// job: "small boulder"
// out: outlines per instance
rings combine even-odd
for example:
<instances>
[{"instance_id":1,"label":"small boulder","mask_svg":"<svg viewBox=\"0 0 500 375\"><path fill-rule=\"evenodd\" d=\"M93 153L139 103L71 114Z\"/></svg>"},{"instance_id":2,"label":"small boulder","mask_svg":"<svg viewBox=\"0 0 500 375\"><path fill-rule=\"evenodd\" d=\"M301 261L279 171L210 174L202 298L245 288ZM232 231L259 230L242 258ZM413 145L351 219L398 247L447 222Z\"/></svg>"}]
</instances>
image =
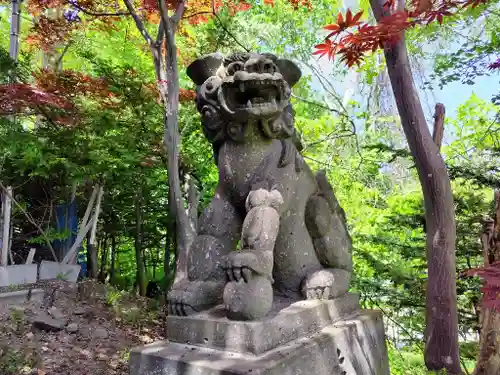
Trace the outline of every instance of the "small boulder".
<instances>
[{"instance_id":1,"label":"small boulder","mask_svg":"<svg viewBox=\"0 0 500 375\"><path fill-rule=\"evenodd\" d=\"M70 323L66 328L66 331L69 333L76 333L78 330L79 329L78 324L74 323Z\"/></svg>"},{"instance_id":2,"label":"small boulder","mask_svg":"<svg viewBox=\"0 0 500 375\"><path fill-rule=\"evenodd\" d=\"M76 308L73 312L74 315L82 315L86 314L87 310L85 308L81 307L80 308Z\"/></svg>"},{"instance_id":3,"label":"small boulder","mask_svg":"<svg viewBox=\"0 0 500 375\"><path fill-rule=\"evenodd\" d=\"M65 315L61 312L54 306L48 310L48 313L55 319L59 320L63 320L65 317Z\"/></svg>"},{"instance_id":4,"label":"small boulder","mask_svg":"<svg viewBox=\"0 0 500 375\"><path fill-rule=\"evenodd\" d=\"M61 320L55 319L47 314L43 313L39 313L33 320L33 327L41 330L55 332L61 331L65 326L65 322Z\"/></svg>"},{"instance_id":5,"label":"small boulder","mask_svg":"<svg viewBox=\"0 0 500 375\"><path fill-rule=\"evenodd\" d=\"M96 328L93 332L93 337L97 339L104 339L108 338L109 335L106 329L100 328Z\"/></svg>"}]
</instances>

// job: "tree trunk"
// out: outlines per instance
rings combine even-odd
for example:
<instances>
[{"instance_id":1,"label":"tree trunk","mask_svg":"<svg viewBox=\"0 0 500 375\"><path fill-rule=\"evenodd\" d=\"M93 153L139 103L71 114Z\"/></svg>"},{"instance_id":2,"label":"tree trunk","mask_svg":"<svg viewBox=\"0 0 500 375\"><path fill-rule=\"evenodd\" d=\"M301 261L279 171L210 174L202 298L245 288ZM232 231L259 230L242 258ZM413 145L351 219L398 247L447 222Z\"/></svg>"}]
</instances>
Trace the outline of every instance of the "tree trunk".
<instances>
[{"instance_id":1,"label":"tree trunk","mask_svg":"<svg viewBox=\"0 0 500 375\"><path fill-rule=\"evenodd\" d=\"M500 311L492 309L481 309L480 322L481 329L480 340L480 350L478 360L473 375L500 375ZM495 211L494 220L485 222L484 229L481 238L484 256L484 266L487 267L491 264L500 260L500 191L495 191L494 196L494 201Z\"/></svg>"},{"instance_id":2,"label":"tree trunk","mask_svg":"<svg viewBox=\"0 0 500 375\"><path fill-rule=\"evenodd\" d=\"M97 279L99 266L98 268L98 256L97 252L98 250L96 246L91 242L91 236L89 232L87 235L87 261L88 277L91 279Z\"/></svg>"},{"instance_id":3,"label":"tree trunk","mask_svg":"<svg viewBox=\"0 0 500 375\"><path fill-rule=\"evenodd\" d=\"M165 109L165 121L164 140L167 152L167 160L169 191L169 203L169 209L171 216L175 219L177 232L176 238L178 255L176 265L176 273L175 282L187 278L187 266L188 252L195 235L190 225L188 216L184 208L184 201L182 196L179 172L179 160L180 138L178 118L179 98L179 77L177 57L177 48L175 40L175 35L178 24L184 13L185 5L181 0L173 16L169 17L165 4L160 2L160 11L165 29L166 52L165 57L166 86L160 84L160 88Z\"/></svg>"},{"instance_id":4,"label":"tree trunk","mask_svg":"<svg viewBox=\"0 0 500 375\"><path fill-rule=\"evenodd\" d=\"M115 234L112 234L111 239L111 257L110 272L109 277L110 275L110 281L111 285L114 285L115 275L116 252L117 248L116 238Z\"/></svg>"},{"instance_id":5,"label":"tree trunk","mask_svg":"<svg viewBox=\"0 0 500 375\"><path fill-rule=\"evenodd\" d=\"M456 294L455 248L456 234L453 195L450 182L444 162L433 140L426 122L423 110L414 85L405 44L404 32L398 42L384 48L387 67L398 110L409 147L415 162L423 192L426 220L428 275L426 298L425 362L429 370L447 369L450 374L461 374L458 344L458 324ZM379 21L387 12L383 6L386 0L370 0L375 17ZM397 8L401 11L404 7L404 1L398 1Z\"/></svg>"},{"instance_id":6,"label":"tree trunk","mask_svg":"<svg viewBox=\"0 0 500 375\"><path fill-rule=\"evenodd\" d=\"M142 203L143 199L142 194L142 184L138 189L136 197L136 229L134 247L135 245L136 265L137 269L136 274L136 285L138 288L140 296L145 296L146 294L145 272L143 259L142 258Z\"/></svg>"},{"instance_id":7,"label":"tree trunk","mask_svg":"<svg viewBox=\"0 0 500 375\"><path fill-rule=\"evenodd\" d=\"M433 133L432 137L434 142L438 148L438 152L441 149L444 132L445 109L444 105L441 103L437 103L435 106L434 122Z\"/></svg>"},{"instance_id":8,"label":"tree trunk","mask_svg":"<svg viewBox=\"0 0 500 375\"><path fill-rule=\"evenodd\" d=\"M98 279L100 282L105 283L105 282L107 275L106 269L108 256L108 243L107 239L109 238L104 238L102 242L101 261L99 274Z\"/></svg>"},{"instance_id":9,"label":"tree trunk","mask_svg":"<svg viewBox=\"0 0 500 375\"><path fill-rule=\"evenodd\" d=\"M152 39L141 19L135 10L131 0L123 0L141 34L150 47L154 64L158 87L165 112L164 121L164 142L167 152L167 157L169 196L169 213L177 226L176 238L179 256L176 267L177 272L176 280L187 278L187 267L188 251L195 235L189 225L189 219L184 209L184 203L181 193L179 174L179 160L180 138L178 119L179 97L179 76L177 60L177 48L175 40L175 34L186 9L186 0L177 1L175 10L170 17L166 2L158 2L161 18L156 39ZM163 44L164 40L166 47L165 60L163 60Z\"/></svg>"}]
</instances>

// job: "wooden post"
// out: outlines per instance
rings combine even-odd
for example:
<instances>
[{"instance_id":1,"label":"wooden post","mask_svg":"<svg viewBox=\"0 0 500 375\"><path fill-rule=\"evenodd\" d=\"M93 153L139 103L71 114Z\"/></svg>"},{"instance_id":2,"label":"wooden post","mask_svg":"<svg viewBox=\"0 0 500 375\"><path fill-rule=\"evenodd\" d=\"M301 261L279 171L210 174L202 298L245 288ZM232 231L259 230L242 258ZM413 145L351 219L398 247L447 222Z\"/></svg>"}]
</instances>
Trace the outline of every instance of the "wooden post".
<instances>
[{"instance_id":1,"label":"wooden post","mask_svg":"<svg viewBox=\"0 0 500 375\"><path fill-rule=\"evenodd\" d=\"M99 189L100 188L96 185L93 190L91 197L86 209L84 216L80 225L80 228L76 239L72 246L62 261L63 264L67 264L72 263L75 258L76 260L76 255L79 244L80 245L87 233L90 229L92 225L92 217L89 221L89 217L91 213L93 206L95 200Z\"/></svg>"},{"instance_id":2,"label":"wooden post","mask_svg":"<svg viewBox=\"0 0 500 375\"><path fill-rule=\"evenodd\" d=\"M34 256L36 252L36 248L31 248L30 250L27 258L25 264L32 264L34 257Z\"/></svg>"}]
</instances>

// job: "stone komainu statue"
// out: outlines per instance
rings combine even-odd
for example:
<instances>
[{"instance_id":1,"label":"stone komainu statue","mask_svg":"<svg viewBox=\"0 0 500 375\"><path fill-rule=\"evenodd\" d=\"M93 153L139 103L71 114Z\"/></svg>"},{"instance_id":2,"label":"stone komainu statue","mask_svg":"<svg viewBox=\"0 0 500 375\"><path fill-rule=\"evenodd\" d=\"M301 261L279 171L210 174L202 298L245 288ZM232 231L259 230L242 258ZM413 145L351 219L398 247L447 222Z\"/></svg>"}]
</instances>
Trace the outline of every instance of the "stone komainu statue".
<instances>
[{"instance_id":1,"label":"stone komainu statue","mask_svg":"<svg viewBox=\"0 0 500 375\"><path fill-rule=\"evenodd\" d=\"M292 61L278 58L271 54L235 53L225 58L219 54L211 54L195 61L187 68L187 73L197 86L196 106L201 115L204 133L213 146L219 173L219 182L212 202L200 218L199 232L190 249L188 260L188 278L174 285L168 297L169 314L188 315L224 302L231 319L254 320L262 317L271 310L274 292L291 298L330 299L345 294L349 288L352 267L351 240L347 230L344 214L322 170L315 176L298 152L292 107L290 103L291 89L301 77L301 71ZM241 239L241 249L236 251L237 241Z\"/></svg>"}]
</instances>

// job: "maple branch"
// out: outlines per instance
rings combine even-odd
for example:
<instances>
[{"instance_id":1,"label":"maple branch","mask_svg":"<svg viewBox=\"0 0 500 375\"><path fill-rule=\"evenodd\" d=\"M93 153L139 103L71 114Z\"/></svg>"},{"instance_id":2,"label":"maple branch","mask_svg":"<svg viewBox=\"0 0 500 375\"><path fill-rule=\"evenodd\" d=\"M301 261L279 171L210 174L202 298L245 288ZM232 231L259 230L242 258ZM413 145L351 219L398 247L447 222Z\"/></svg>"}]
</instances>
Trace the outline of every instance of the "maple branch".
<instances>
[{"instance_id":1,"label":"maple branch","mask_svg":"<svg viewBox=\"0 0 500 375\"><path fill-rule=\"evenodd\" d=\"M174 30L177 29L178 26L184 14L185 10L185 0L180 0L177 5L176 9L174 13L171 17L173 23L174 29Z\"/></svg>"},{"instance_id":2,"label":"maple branch","mask_svg":"<svg viewBox=\"0 0 500 375\"><path fill-rule=\"evenodd\" d=\"M333 112L340 116L344 116L346 114L341 113L339 110L335 109L323 104L310 100L300 97L292 93L292 97L300 101L325 109L325 110Z\"/></svg>"},{"instance_id":3,"label":"maple branch","mask_svg":"<svg viewBox=\"0 0 500 375\"><path fill-rule=\"evenodd\" d=\"M73 42L73 40L70 40L66 45L58 58L55 64L56 69L61 63L63 58L69 49Z\"/></svg>"},{"instance_id":4,"label":"maple branch","mask_svg":"<svg viewBox=\"0 0 500 375\"><path fill-rule=\"evenodd\" d=\"M94 12L84 8L77 4L76 1L72 0L68 0L68 4L69 4L78 10L88 15L97 17L106 16L127 16L131 14L130 12L118 12L114 13L102 12Z\"/></svg>"},{"instance_id":5,"label":"maple branch","mask_svg":"<svg viewBox=\"0 0 500 375\"><path fill-rule=\"evenodd\" d=\"M160 57L161 55L161 45L163 40L165 36L165 25L163 19L161 19L161 21L158 27L158 29L156 41L155 45L160 48Z\"/></svg>"},{"instance_id":6,"label":"maple branch","mask_svg":"<svg viewBox=\"0 0 500 375\"><path fill-rule=\"evenodd\" d=\"M150 47L153 45L153 41L150 35L146 29L141 19L136 12L130 0L123 0L123 1L127 8L130 14L133 18L136 25L136 26Z\"/></svg>"},{"instance_id":7,"label":"maple branch","mask_svg":"<svg viewBox=\"0 0 500 375\"><path fill-rule=\"evenodd\" d=\"M171 29L172 26L170 17L168 15L168 10L164 1L160 0L158 2L161 21L163 22L166 33L167 41L168 44L168 39L169 35L172 30ZM182 0L180 1L183 2Z\"/></svg>"},{"instance_id":8,"label":"maple branch","mask_svg":"<svg viewBox=\"0 0 500 375\"><path fill-rule=\"evenodd\" d=\"M208 14L212 15L214 13L211 11L199 11L201 12L192 13L194 14L187 15L182 18L187 19L197 16L202 15L208 15Z\"/></svg>"}]
</instances>

